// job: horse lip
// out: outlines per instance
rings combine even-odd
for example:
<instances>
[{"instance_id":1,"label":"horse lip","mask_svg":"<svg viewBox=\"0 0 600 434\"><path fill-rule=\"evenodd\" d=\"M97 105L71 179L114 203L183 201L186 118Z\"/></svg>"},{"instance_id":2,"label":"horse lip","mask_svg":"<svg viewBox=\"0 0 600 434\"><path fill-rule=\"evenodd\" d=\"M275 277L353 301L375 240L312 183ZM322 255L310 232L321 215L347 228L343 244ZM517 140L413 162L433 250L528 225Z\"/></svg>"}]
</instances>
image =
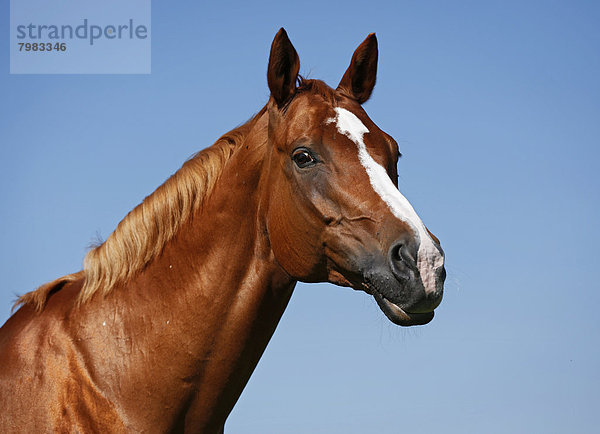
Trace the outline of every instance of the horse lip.
<instances>
[{"instance_id":1,"label":"horse lip","mask_svg":"<svg viewBox=\"0 0 600 434\"><path fill-rule=\"evenodd\" d=\"M433 311L425 313L412 313L404 311L401 307L387 299L385 296L381 295L378 291L374 291L373 295L380 308L390 321L398 325L403 326L423 325L428 323L433 319L434 315Z\"/></svg>"},{"instance_id":2,"label":"horse lip","mask_svg":"<svg viewBox=\"0 0 600 434\"><path fill-rule=\"evenodd\" d=\"M387 318L395 324L402 326L424 325L430 322L434 317L434 308L438 306L442 298L434 305L424 306L422 310L418 308L418 304L407 310L389 299L383 294L381 288L397 280L395 276L391 276L387 279L378 279L384 282L373 281L372 276L377 276L377 273L366 273L361 276L362 280L358 282L354 281L351 286L355 289L361 290L374 297L378 305Z\"/></svg>"}]
</instances>

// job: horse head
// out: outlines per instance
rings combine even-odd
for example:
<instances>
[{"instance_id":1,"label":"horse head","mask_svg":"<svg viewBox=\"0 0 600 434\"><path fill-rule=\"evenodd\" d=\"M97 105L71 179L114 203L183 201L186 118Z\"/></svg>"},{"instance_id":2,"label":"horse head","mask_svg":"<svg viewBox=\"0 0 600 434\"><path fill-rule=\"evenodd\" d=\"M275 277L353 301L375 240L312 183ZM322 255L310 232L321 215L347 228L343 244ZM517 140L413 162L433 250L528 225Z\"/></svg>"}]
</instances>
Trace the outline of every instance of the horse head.
<instances>
[{"instance_id":1,"label":"horse head","mask_svg":"<svg viewBox=\"0 0 600 434\"><path fill-rule=\"evenodd\" d=\"M349 66L335 91L319 80L306 80L299 76L299 58L285 31L281 29L275 37L271 48L267 77L271 94L268 106L269 182L264 194L267 233L277 262L294 279L305 282L328 282L364 291L373 296L384 313L394 323L405 326L429 323L442 298L445 275L443 251L438 240L425 226L409 202L398 190L397 161L400 156L397 143L371 120L361 105L370 98L376 79L378 50L376 35L370 34L354 53Z\"/></svg>"}]
</instances>

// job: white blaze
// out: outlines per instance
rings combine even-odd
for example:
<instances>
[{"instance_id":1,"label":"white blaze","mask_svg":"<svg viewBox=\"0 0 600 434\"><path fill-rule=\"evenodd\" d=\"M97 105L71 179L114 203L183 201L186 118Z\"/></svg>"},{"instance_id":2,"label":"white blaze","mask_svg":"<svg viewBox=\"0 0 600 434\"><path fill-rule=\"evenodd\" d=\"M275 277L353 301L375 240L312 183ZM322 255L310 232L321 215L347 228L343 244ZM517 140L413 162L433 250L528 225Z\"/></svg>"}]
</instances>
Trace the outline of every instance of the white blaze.
<instances>
[{"instance_id":1,"label":"white blaze","mask_svg":"<svg viewBox=\"0 0 600 434\"><path fill-rule=\"evenodd\" d=\"M417 263L425 289L428 293L436 291L436 282L434 270L443 265L443 256L435 245L421 220L410 203L399 191L394 185L385 169L372 158L366 148L363 137L369 130L355 114L344 108L335 107L336 117L328 120L327 123L335 122L338 130L356 144L358 148L358 159L367 172L370 182L374 190L387 205L394 216L411 226L418 238L419 245L417 257Z\"/></svg>"}]
</instances>

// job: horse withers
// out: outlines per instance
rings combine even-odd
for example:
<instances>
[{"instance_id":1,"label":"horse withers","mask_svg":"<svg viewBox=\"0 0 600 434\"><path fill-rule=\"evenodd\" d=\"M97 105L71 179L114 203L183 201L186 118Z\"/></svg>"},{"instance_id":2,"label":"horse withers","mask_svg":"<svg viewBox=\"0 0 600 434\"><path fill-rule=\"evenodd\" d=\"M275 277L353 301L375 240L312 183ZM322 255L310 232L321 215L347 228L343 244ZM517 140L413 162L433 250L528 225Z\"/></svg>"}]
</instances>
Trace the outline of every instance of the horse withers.
<instances>
[{"instance_id":1,"label":"horse withers","mask_svg":"<svg viewBox=\"0 0 600 434\"><path fill-rule=\"evenodd\" d=\"M398 144L371 120L360 105L369 98L375 84L378 52L376 37L371 33L356 50L336 90L319 81L299 77L299 58L284 29L279 30L272 44L267 72L270 100L249 122L223 135L215 144L197 154L121 221L107 240L87 253L82 271L59 278L18 299L19 309L0 330L0 432L222 432L225 422L270 339L297 282L330 282L370 293L387 317L396 324L407 326L429 323L443 295L444 256L438 240L432 235L397 188Z\"/></svg>"}]
</instances>

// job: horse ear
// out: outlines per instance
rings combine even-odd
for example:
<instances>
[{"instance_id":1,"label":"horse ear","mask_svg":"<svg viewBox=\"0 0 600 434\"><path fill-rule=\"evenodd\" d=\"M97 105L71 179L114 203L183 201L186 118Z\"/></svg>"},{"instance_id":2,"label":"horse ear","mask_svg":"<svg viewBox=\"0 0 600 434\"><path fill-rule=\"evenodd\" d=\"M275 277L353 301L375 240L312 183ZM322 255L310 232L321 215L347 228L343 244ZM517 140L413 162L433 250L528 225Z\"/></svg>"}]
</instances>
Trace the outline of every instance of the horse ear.
<instances>
[{"instance_id":1,"label":"horse ear","mask_svg":"<svg viewBox=\"0 0 600 434\"><path fill-rule=\"evenodd\" d=\"M282 106L292 97L295 92L297 79L299 70L299 57L288 36L285 30L282 27L275 36L271 48L268 67L267 78L269 88L274 99L278 106Z\"/></svg>"},{"instance_id":2,"label":"horse ear","mask_svg":"<svg viewBox=\"0 0 600 434\"><path fill-rule=\"evenodd\" d=\"M368 100L375 86L377 69L378 51L377 39L374 33L370 33L367 37L357 48L353 55L349 66L339 84L337 89L361 104Z\"/></svg>"}]
</instances>

